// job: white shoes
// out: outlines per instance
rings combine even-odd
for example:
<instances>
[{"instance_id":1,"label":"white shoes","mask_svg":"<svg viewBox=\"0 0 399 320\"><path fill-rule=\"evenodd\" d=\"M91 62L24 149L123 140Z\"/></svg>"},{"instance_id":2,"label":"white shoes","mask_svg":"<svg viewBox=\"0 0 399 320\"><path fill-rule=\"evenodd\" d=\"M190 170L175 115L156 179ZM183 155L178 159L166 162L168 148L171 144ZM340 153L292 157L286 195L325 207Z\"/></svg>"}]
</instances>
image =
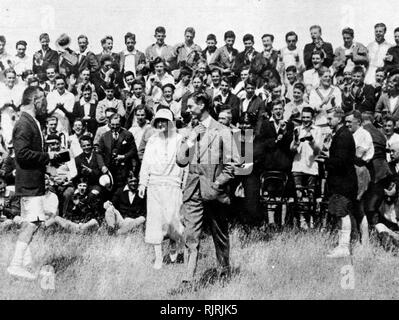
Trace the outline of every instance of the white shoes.
<instances>
[{"instance_id":1,"label":"white shoes","mask_svg":"<svg viewBox=\"0 0 399 320\"><path fill-rule=\"evenodd\" d=\"M328 254L327 253L327 258L341 258L350 256L349 246L341 246L340 245L335 248Z\"/></svg>"},{"instance_id":2,"label":"white shoes","mask_svg":"<svg viewBox=\"0 0 399 320\"><path fill-rule=\"evenodd\" d=\"M31 280L32 281L36 279L37 277L36 275L30 272L26 269L24 267L18 266L10 266L7 268L7 272L11 275L16 277L23 278L27 280Z\"/></svg>"}]
</instances>

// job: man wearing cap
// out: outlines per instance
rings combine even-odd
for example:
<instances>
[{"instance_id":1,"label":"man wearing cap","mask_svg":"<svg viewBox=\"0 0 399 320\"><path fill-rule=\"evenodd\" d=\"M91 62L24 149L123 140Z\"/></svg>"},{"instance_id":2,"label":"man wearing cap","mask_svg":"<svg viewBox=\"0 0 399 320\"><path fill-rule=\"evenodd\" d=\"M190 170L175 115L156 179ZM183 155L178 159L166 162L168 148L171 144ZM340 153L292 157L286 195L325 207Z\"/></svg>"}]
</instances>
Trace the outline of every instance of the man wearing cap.
<instances>
[{"instance_id":1,"label":"man wearing cap","mask_svg":"<svg viewBox=\"0 0 399 320\"><path fill-rule=\"evenodd\" d=\"M213 34L209 34L206 39L206 42L207 46L202 52L202 58L206 60L208 64L209 65L217 49L217 40L215 35Z\"/></svg>"},{"instance_id":2,"label":"man wearing cap","mask_svg":"<svg viewBox=\"0 0 399 320\"><path fill-rule=\"evenodd\" d=\"M99 141L99 145L98 150L101 160L104 164L100 171L104 174L110 171L114 179L115 188L124 187L126 183L129 171L136 173L138 166L138 161L137 148L132 133L121 127L121 117L119 114L115 114L110 117L110 123L109 125L111 129L102 135Z\"/></svg>"},{"instance_id":3,"label":"man wearing cap","mask_svg":"<svg viewBox=\"0 0 399 320\"><path fill-rule=\"evenodd\" d=\"M58 67L59 55L57 51L53 50L49 47L50 39L49 35L46 33L42 33L39 38L41 45L41 49L34 54L33 59L33 73L38 74L45 73L46 68L49 64Z\"/></svg>"},{"instance_id":4,"label":"man wearing cap","mask_svg":"<svg viewBox=\"0 0 399 320\"><path fill-rule=\"evenodd\" d=\"M13 257L7 270L9 274L31 280L35 279L36 275L27 270L26 266L32 262L32 258L29 245L41 222L45 221L44 203L45 185L45 181L44 177L47 163L56 156L54 152L44 153L44 143L39 123L37 119L45 113L47 104L43 90L37 87L27 87L24 92L22 99L21 116L15 125L13 133L13 141L15 150L16 168L15 189L16 195L21 197L21 217L23 221L22 227L18 237Z\"/></svg>"},{"instance_id":5,"label":"man wearing cap","mask_svg":"<svg viewBox=\"0 0 399 320\"><path fill-rule=\"evenodd\" d=\"M215 246L218 265L217 272L217 277L227 277L230 272L229 254L230 249L226 211L226 205L230 204L230 199L226 187L234 177L234 167L239 164L238 153L232 138L230 129L219 123L210 116L210 102L207 94L199 93L193 96L193 105L188 106L194 118L200 123L196 126L191 128L188 135L181 143L177 156L177 164L182 167L189 165L189 171L185 187L183 191L183 203L182 210L185 228L184 235L186 250L186 271L182 284L183 288L192 284L196 270L199 251L202 226L205 215L209 218L211 231Z\"/></svg>"},{"instance_id":6,"label":"man wearing cap","mask_svg":"<svg viewBox=\"0 0 399 320\"><path fill-rule=\"evenodd\" d=\"M120 69L121 75L128 71L132 71L136 79L137 75L142 73L144 68L146 64L146 59L145 54L135 48L136 40L135 34L128 32L125 36L125 41L126 49L120 52Z\"/></svg>"}]
</instances>

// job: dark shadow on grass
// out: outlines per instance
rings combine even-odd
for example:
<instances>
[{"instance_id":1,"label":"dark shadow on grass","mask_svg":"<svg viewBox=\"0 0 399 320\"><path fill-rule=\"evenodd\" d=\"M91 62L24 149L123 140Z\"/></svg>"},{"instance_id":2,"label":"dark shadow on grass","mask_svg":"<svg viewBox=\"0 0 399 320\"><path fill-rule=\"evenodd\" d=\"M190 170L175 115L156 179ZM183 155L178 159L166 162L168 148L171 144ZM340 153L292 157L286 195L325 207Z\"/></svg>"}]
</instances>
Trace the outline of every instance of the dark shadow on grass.
<instances>
[{"instance_id":1,"label":"dark shadow on grass","mask_svg":"<svg viewBox=\"0 0 399 320\"><path fill-rule=\"evenodd\" d=\"M54 269L55 273L62 273L66 271L68 267L83 260L83 256L64 256L66 255L57 256L53 255L46 259L44 265L51 265Z\"/></svg>"}]
</instances>

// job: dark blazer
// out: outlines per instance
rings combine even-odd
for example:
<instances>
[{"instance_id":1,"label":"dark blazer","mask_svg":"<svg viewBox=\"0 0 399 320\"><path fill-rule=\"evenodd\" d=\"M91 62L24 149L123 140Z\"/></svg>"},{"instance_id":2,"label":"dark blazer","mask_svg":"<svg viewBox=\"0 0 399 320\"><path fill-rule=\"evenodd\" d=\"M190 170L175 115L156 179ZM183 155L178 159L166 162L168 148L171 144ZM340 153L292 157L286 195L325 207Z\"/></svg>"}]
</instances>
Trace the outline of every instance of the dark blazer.
<instances>
[{"instance_id":1,"label":"dark blazer","mask_svg":"<svg viewBox=\"0 0 399 320\"><path fill-rule=\"evenodd\" d=\"M48 153L44 152L43 147L41 133L33 117L26 112L22 112L20 118L16 123L13 130L13 144L15 151L16 166L15 189L17 196L40 196L45 194L45 177L46 165L49 161L49 157Z\"/></svg>"},{"instance_id":2,"label":"dark blazer","mask_svg":"<svg viewBox=\"0 0 399 320\"><path fill-rule=\"evenodd\" d=\"M325 52L326 55L324 59L323 65L329 68L332 64L334 59L334 54L332 44L327 42L323 42L321 49ZM304 61L306 68L306 70L312 69L313 67L311 56L313 51L316 49L316 45L312 42L305 45L304 50Z\"/></svg>"},{"instance_id":3,"label":"dark blazer","mask_svg":"<svg viewBox=\"0 0 399 320\"><path fill-rule=\"evenodd\" d=\"M47 66L52 65L54 65L56 69L58 72L59 56L58 52L49 48L44 57L42 57L43 61L43 64L39 66L40 65L36 65L34 57L33 60L33 65L32 69L35 74L45 73L46 71ZM36 52L40 54L41 54L42 50L40 50Z\"/></svg>"},{"instance_id":4,"label":"dark blazer","mask_svg":"<svg viewBox=\"0 0 399 320\"><path fill-rule=\"evenodd\" d=\"M248 59L245 51L241 51L243 52L238 53L234 62L233 68L233 72L238 76L240 76L240 74L241 70L245 67L249 67L251 65L251 61ZM252 60L254 60L259 53L255 50L253 51Z\"/></svg>"},{"instance_id":5,"label":"dark blazer","mask_svg":"<svg viewBox=\"0 0 399 320\"><path fill-rule=\"evenodd\" d=\"M137 72L137 66L140 64L146 64L146 58L144 53L138 50L136 50L137 52L135 56L135 67ZM123 51L119 53L119 62L120 68L119 70L121 73L123 75L125 71L124 68L125 62L125 58L124 51Z\"/></svg>"},{"instance_id":6,"label":"dark blazer","mask_svg":"<svg viewBox=\"0 0 399 320\"><path fill-rule=\"evenodd\" d=\"M91 102L90 107L89 115L91 119L86 122L87 130L94 135L97 129L96 113L97 103L92 103ZM74 119L79 118L83 119L84 115L84 108L81 104L80 101L76 101L78 102L75 102L72 114Z\"/></svg>"},{"instance_id":7,"label":"dark blazer","mask_svg":"<svg viewBox=\"0 0 399 320\"><path fill-rule=\"evenodd\" d=\"M286 122L286 132L280 141L276 142L278 135L282 133L281 129L277 133L273 122L269 120L264 120L261 124L260 132L258 134L258 142L257 149L264 149L263 161L263 169L270 171L282 171L288 173L290 172L292 167L293 155L290 149L290 147L293 137L294 126L292 122Z\"/></svg>"},{"instance_id":8,"label":"dark blazer","mask_svg":"<svg viewBox=\"0 0 399 320\"><path fill-rule=\"evenodd\" d=\"M1 166L1 169L4 173L4 177L7 185L15 185L15 177L13 173L13 172L16 168L16 163L15 158L8 155L5 159Z\"/></svg>"},{"instance_id":9,"label":"dark blazer","mask_svg":"<svg viewBox=\"0 0 399 320\"><path fill-rule=\"evenodd\" d=\"M97 59L96 55L92 52L88 51L87 54L82 56L82 58L80 58L81 53L78 53L78 58L81 59L78 63L78 69L79 75L84 69L88 68L92 74L98 71L100 67L99 61Z\"/></svg>"},{"instance_id":10,"label":"dark blazer","mask_svg":"<svg viewBox=\"0 0 399 320\"><path fill-rule=\"evenodd\" d=\"M120 69L120 57L118 53L112 52L111 54L113 65L112 67L117 71L121 70ZM102 51L101 53L97 54L96 57L99 65L101 68L101 59L103 55Z\"/></svg>"},{"instance_id":11,"label":"dark blazer","mask_svg":"<svg viewBox=\"0 0 399 320\"><path fill-rule=\"evenodd\" d=\"M240 100L237 96L230 92L228 95L224 104L230 106L232 114L232 123L235 124L239 121L240 109ZM220 112L220 108L218 107L213 106L212 110L211 111L211 116L215 119L217 119L218 115ZM214 102L216 98L217 100L219 96L216 96L214 100Z\"/></svg>"},{"instance_id":12,"label":"dark blazer","mask_svg":"<svg viewBox=\"0 0 399 320\"><path fill-rule=\"evenodd\" d=\"M94 85L98 97L98 101L105 99L106 95L104 89L105 85L107 82L105 80L105 76L101 69L99 71L93 74L91 78ZM121 91L124 86L123 84L123 80L121 77L121 75L117 69L111 76L111 81L113 84L115 88L115 98L120 100L121 96Z\"/></svg>"},{"instance_id":13,"label":"dark blazer","mask_svg":"<svg viewBox=\"0 0 399 320\"><path fill-rule=\"evenodd\" d=\"M355 93L353 89L353 84L350 88L350 91L347 97L343 92L342 97L342 109L347 112L354 110L358 110L363 113L363 112L368 111L374 112L376 102L375 101L375 97L374 88L372 85L365 84Z\"/></svg>"},{"instance_id":14,"label":"dark blazer","mask_svg":"<svg viewBox=\"0 0 399 320\"><path fill-rule=\"evenodd\" d=\"M137 192L135 196L132 203L130 203L129 196L129 190L122 190L125 188L119 188L115 193L112 199L112 202L115 207L121 214L124 218L128 217L133 218L137 218L141 216L146 216L146 201L138 196Z\"/></svg>"},{"instance_id":15,"label":"dark blazer","mask_svg":"<svg viewBox=\"0 0 399 320\"><path fill-rule=\"evenodd\" d=\"M395 69L398 69L399 67L399 47L397 44L396 46L390 47L387 52L387 55L392 55L393 57L392 62L384 61L384 66L386 70L386 72L390 72Z\"/></svg>"},{"instance_id":16,"label":"dark blazer","mask_svg":"<svg viewBox=\"0 0 399 320\"><path fill-rule=\"evenodd\" d=\"M79 156L75 157L75 162L77 170L77 175L76 179L83 177L87 178L89 186L99 185L99 179L102 173L101 174L101 169L104 164L101 157L94 150L91 158L89 163L84 153L81 153ZM90 174L84 173L82 172L83 165L93 170Z\"/></svg>"},{"instance_id":17,"label":"dark blazer","mask_svg":"<svg viewBox=\"0 0 399 320\"><path fill-rule=\"evenodd\" d=\"M255 114L258 120L258 123L255 129L256 134L259 134L260 125L264 118L267 113L266 110L266 106L264 102L260 97L254 95L252 99L249 104L246 112L249 113ZM240 118L243 113L243 103L244 99L240 100L239 116Z\"/></svg>"},{"instance_id":18,"label":"dark blazer","mask_svg":"<svg viewBox=\"0 0 399 320\"><path fill-rule=\"evenodd\" d=\"M332 139L329 151L329 158L325 160L325 166L328 172L327 183L329 193L342 195L352 200L356 199L358 187L357 176L354 165L356 157L356 148L353 136L346 126L344 124L335 134Z\"/></svg>"},{"instance_id":19,"label":"dark blazer","mask_svg":"<svg viewBox=\"0 0 399 320\"><path fill-rule=\"evenodd\" d=\"M121 183L123 182L123 186L124 186L128 176L129 171L131 170L135 173L138 166L138 154L136 145L132 133L125 129L121 128L118 139L116 143L113 142L112 132L108 131L101 136L99 143L99 155L101 160L111 171L114 176L114 181ZM115 153L118 155L125 155L125 158L123 162L117 165L112 161L112 154Z\"/></svg>"}]
</instances>

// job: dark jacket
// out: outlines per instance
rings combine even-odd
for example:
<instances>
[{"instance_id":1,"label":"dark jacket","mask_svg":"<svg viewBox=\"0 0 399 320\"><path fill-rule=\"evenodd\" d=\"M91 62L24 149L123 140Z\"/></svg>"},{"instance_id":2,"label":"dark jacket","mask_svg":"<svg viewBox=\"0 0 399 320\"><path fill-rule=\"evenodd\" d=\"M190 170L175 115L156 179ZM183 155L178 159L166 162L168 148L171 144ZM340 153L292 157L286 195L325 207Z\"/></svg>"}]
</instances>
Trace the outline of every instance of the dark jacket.
<instances>
[{"instance_id":1,"label":"dark jacket","mask_svg":"<svg viewBox=\"0 0 399 320\"><path fill-rule=\"evenodd\" d=\"M243 68L248 67L251 65L251 61L255 59L255 57L260 53L255 50L254 50L252 55L252 59L250 61L245 51L240 52L236 57L233 67L233 69L232 71L238 76L240 76L240 73Z\"/></svg>"},{"instance_id":2,"label":"dark jacket","mask_svg":"<svg viewBox=\"0 0 399 320\"><path fill-rule=\"evenodd\" d=\"M225 102L224 105L228 105L231 109L232 115L232 123L235 124L239 121L240 107L240 100L237 96L230 92L227 97ZM213 118L217 120L218 118L218 114L220 113L220 109L218 105L218 107L213 106L213 107L210 113ZM220 96L216 96L214 100L215 103L215 100L221 98Z\"/></svg>"},{"instance_id":3,"label":"dark jacket","mask_svg":"<svg viewBox=\"0 0 399 320\"><path fill-rule=\"evenodd\" d=\"M97 125L96 117L96 113L97 103L91 103L90 105L90 109L89 114L90 118L91 119L86 122L86 127L88 131L94 135L97 129L98 123ZM80 101L76 101L78 102L75 102L72 114L74 119L79 118L83 119L84 115L85 117L84 110L84 106L81 105Z\"/></svg>"},{"instance_id":4,"label":"dark jacket","mask_svg":"<svg viewBox=\"0 0 399 320\"><path fill-rule=\"evenodd\" d=\"M357 110L361 112L369 111L374 112L375 106L376 105L374 87L371 85L363 84L361 88L355 93L353 89L353 84L350 88L349 95L342 94L342 108L344 112L348 112L352 110Z\"/></svg>"},{"instance_id":5,"label":"dark jacket","mask_svg":"<svg viewBox=\"0 0 399 320\"><path fill-rule=\"evenodd\" d=\"M311 56L312 56L313 51L317 50L316 46L313 42L305 45L304 50L304 62L306 67L306 71L313 68L312 60ZM332 64L334 59L334 54L332 44L327 42L323 42L321 49L325 52L326 56L325 55L323 65L329 68Z\"/></svg>"},{"instance_id":6,"label":"dark jacket","mask_svg":"<svg viewBox=\"0 0 399 320\"><path fill-rule=\"evenodd\" d=\"M282 133L281 128L277 133L273 121L266 120L262 122L258 140L263 141L257 144L257 148L264 148L264 152L263 156L264 160L263 165L263 169L267 171L282 171L287 173L291 171L293 158L293 154L290 149L290 147L293 137L294 126L292 122L286 122L286 132L280 141L276 142L278 135ZM262 156L262 153L258 154Z\"/></svg>"},{"instance_id":7,"label":"dark jacket","mask_svg":"<svg viewBox=\"0 0 399 320\"><path fill-rule=\"evenodd\" d=\"M89 162L84 153L82 153L76 157L75 158L75 162L77 170L77 174L76 179L78 179L82 177L86 177L88 180L88 185L91 186L98 185L99 183L99 179L102 173L101 174L101 169L104 164L101 157L100 157L94 150L91 158ZM90 174L86 173L83 173L83 165L93 170Z\"/></svg>"},{"instance_id":8,"label":"dark jacket","mask_svg":"<svg viewBox=\"0 0 399 320\"><path fill-rule=\"evenodd\" d=\"M36 65L34 57L33 60L33 65L32 69L34 73L35 74L46 73L46 69L49 65L53 65L56 69L57 72L58 70L59 56L58 52L49 48L46 53L44 57L42 57L43 61L42 65ZM41 49L36 53L42 54L42 53Z\"/></svg>"},{"instance_id":9,"label":"dark jacket","mask_svg":"<svg viewBox=\"0 0 399 320\"><path fill-rule=\"evenodd\" d=\"M82 57L81 58L81 53L78 53L78 57L80 60L78 63L78 69L79 75L84 69L88 68L90 70L91 74L91 75L98 71L100 67L99 61L97 59L96 55L92 52L88 51L86 55L82 55Z\"/></svg>"},{"instance_id":10,"label":"dark jacket","mask_svg":"<svg viewBox=\"0 0 399 320\"><path fill-rule=\"evenodd\" d=\"M342 195L352 200L356 199L358 186L357 181L357 177L354 165L356 157L356 148L353 136L346 126L344 124L335 134L332 139L331 145L329 151L329 157L325 162L325 166L328 171L327 183L329 192L331 194L337 194Z\"/></svg>"},{"instance_id":11,"label":"dark jacket","mask_svg":"<svg viewBox=\"0 0 399 320\"><path fill-rule=\"evenodd\" d=\"M399 69L399 44L388 49L387 54L388 55L392 55L393 57L392 61L391 62L385 61L384 62L385 71L390 72L395 69Z\"/></svg>"},{"instance_id":12,"label":"dark jacket","mask_svg":"<svg viewBox=\"0 0 399 320\"><path fill-rule=\"evenodd\" d=\"M118 140L114 142L112 131L108 131L101 136L99 143L99 155L101 160L108 169L110 169L114 179L114 183L119 187L125 186L128 176L130 170L137 174L136 170L138 167L138 154L136 145L132 133L122 127L119 133ZM125 155L125 159L119 163L115 163L113 160L113 154L120 155Z\"/></svg>"},{"instance_id":13,"label":"dark jacket","mask_svg":"<svg viewBox=\"0 0 399 320\"><path fill-rule=\"evenodd\" d=\"M20 118L16 123L13 130L13 144L15 151L16 166L15 189L17 196L40 196L45 194L45 179L46 165L49 161L49 157L48 153L44 152L43 147L41 133L35 121L32 116L25 112L22 112Z\"/></svg>"},{"instance_id":14,"label":"dark jacket","mask_svg":"<svg viewBox=\"0 0 399 320\"><path fill-rule=\"evenodd\" d=\"M107 83L105 80L105 75L102 71L101 68L98 72L94 73L91 77L93 83L95 87L98 98L98 101L105 99L106 95L104 89L104 88ZM121 95L122 88L124 87L123 80L120 73L116 70L110 77L111 81L115 88L115 98L120 99Z\"/></svg>"},{"instance_id":15,"label":"dark jacket","mask_svg":"<svg viewBox=\"0 0 399 320\"><path fill-rule=\"evenodd\" d=\"M129 190L124 190L124 188L120 188L120 189L116 191L112 199L112 202L115 207L121 214L124 218L128 217L133 218L137 218L141 216L146 216L146 201L138 196L138 194L136 193L132 203L130 203L129 196Z\"/></svg>"}]
</instances>

